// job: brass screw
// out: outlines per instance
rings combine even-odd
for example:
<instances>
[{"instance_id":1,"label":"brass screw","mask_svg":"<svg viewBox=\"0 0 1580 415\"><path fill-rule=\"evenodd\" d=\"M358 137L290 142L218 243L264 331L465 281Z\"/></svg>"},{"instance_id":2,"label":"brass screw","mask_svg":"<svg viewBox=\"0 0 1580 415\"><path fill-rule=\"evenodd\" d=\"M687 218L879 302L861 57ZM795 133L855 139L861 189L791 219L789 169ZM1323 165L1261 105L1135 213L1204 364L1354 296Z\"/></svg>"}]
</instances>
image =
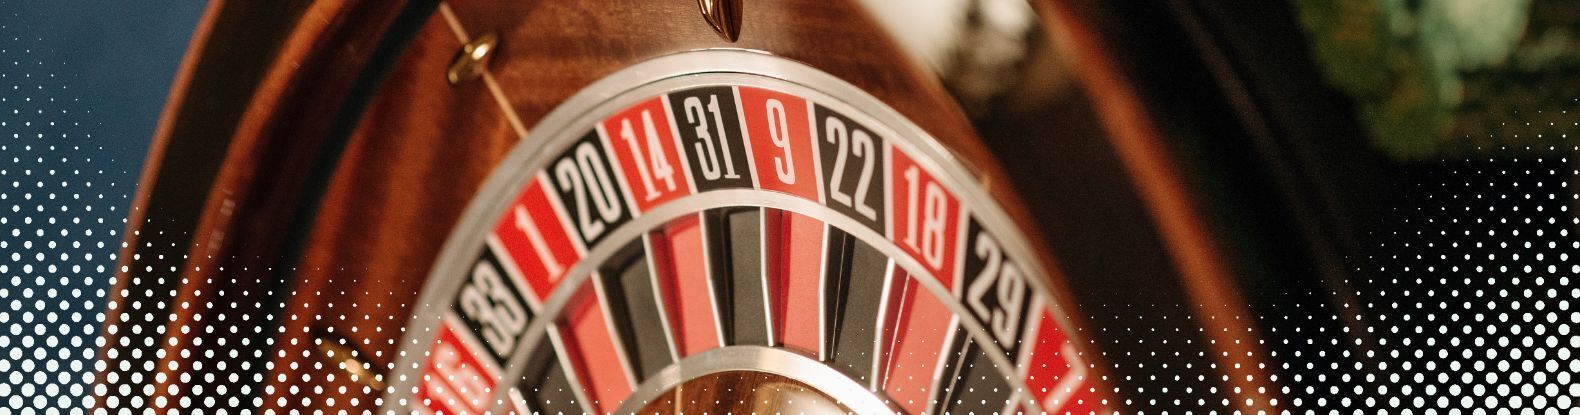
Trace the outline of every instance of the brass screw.
<instances>
[{"instance_id":1,"label":"brass screw","mask_svg":"<svg viewBox=\"0 0 1580 415\"><path fill-rule=\"evenodd\" d=\"M741 0L697 0L705 21L710 25L719 36L730 42L735 42L739 37L741 26L743 4Z\"/></svg>"},{"instance_id":2,"label":"brass screw","mask_svg":"<svg viewBox=\"0 0 1580 415\"><path fill-rule=\"evenodd\" d=\"M498 38L492 31L479 36L464 45L457 53L447 71L447 79L452 85L477 78L484 72L489 59L497 48Z\"/></svg>"},{"instance_id":3,"label":"brass screw","mask_svg":"<svg viewBox=\"0 0 1580 415\"><path fill-rule=\"evenodd\" d=\"M345 339L325 334L315 339L320 358L330 364L339 368L347 374L352 381L363 385L375 390L381 390L386 386L382 379L382 375L375 373L371 365L356 357L361 354L352 348Z\"/></svg>"}]
</instances>

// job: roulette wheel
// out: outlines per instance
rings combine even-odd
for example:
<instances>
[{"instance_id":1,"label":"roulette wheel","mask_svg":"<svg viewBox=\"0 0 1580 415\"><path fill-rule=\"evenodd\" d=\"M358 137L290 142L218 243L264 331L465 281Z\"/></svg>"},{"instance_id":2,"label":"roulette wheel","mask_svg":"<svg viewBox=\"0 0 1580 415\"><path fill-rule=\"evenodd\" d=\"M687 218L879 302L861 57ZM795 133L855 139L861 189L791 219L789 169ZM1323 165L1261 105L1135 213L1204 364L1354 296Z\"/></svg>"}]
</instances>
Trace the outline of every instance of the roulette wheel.
<instances>
[{"instance_id":1,"label":"roulette wheel","mask_svg":"<svg viewBox=\"0 0 1580 415\"><path fill-rule=\"evenodd\" d=\"M1345 244L1334 192L1368 170L1364 158L1339 160L1349 142L1315 149L1277 140L1293 127L1336 114L1259 101L1268 94L1313 94L1273 78L1238 90L1240 76L1316 77L1312 70L1284 71L1297 63L1237 60L1227 53L1261 46L1231 24L1280 6L1231 11L1215 3L972 2L944 61L911 47L896 5L811 0L534 2L214 2L204 18L174 90L141 183L109 312L97 393L100 407L165 410L221 407L443 413L809 412L910 413L1088 412L1120 409L1165 380L1145 376L1158 352L1202 356L1209 364L1184 366L1229 407L1251 410L1275 406L1283 394L1258 333L1251 293L1299 292L1328 278ZM1086 312L1116 303L1190 305L1149 313L1181 324L1163 335L1106 329ZM1018 21L994 13L1004 3L1019 5ZM1021 52L1007 63L992 53L1003 46ZM1340 172L1312 182L1312 170Z\"/></svg>"}]
</instances>

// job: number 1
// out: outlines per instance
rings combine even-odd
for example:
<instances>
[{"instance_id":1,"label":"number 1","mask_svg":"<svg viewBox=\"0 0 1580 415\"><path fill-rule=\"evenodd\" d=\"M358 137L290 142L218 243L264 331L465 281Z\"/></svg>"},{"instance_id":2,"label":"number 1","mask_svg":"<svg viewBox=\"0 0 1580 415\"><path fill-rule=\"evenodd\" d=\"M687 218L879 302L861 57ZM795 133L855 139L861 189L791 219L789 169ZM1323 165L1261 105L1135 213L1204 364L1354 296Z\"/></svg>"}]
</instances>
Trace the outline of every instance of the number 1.
<instances>
[{"instance_id":1,"label":"number 1","mask_svg":"<svg viewBox=\"0 0 1580 415\"><path fill-rule=\"evenodd\" d=\"M513 209L514 223L516 228L524 233L546 271L548 280L552 283L564 273L564 267L553 255L535 223L525 208L518 205Z\"/></svg>"}]
</instances>

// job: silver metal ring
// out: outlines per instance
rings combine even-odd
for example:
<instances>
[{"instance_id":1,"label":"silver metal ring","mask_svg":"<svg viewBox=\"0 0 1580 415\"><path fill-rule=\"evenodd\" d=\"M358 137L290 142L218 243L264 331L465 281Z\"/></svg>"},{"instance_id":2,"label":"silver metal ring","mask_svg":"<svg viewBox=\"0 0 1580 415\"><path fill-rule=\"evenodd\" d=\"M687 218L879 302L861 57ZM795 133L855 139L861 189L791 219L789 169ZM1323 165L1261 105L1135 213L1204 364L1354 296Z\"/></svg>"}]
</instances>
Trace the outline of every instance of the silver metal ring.
<instances>
[{"instance_id":1,"label":"silver metal ring","mask_svg":"<svg viewBox=\"0 0 1580 415\"><path fill-rule=\"evenodd\" d=\"M383 404L383 411L398 411L415 389L438 325L471 262L473 254L482 248L495 223L529 181L559 153L606 116L640 100L672 91L706 84L759 86L788 91L865 123L906 153L960 199L982 226L1001 241L1006 255L1037 276L1051 275L999 202L980 184L980 178L940 142L876 98L842 80L804 64L762 52L738 49L707 49L667 55L627 67L589 85L553 110L500 162L461 217L427 279L406 330ZM605 236L606 241L628 241L672 218L711 207L732 206L766 206L810 214L875 246L912 272L926 269L888 243L884 236L816 202L766 191L738 189L712 191L681 198L643 213ZM569 299L572 290L562 288L547 298L511 360L503 366L501 382L513 382L528 353L519 352L542 343L543 331ZM569 270L560 286L575 287L585 282L592 269L621 245L607 242L589 248L585 256ZM1051 309L1059 327L1077 343L1079 336L1052 297L1043 277L1026 278L1041 302ZM930 278L917 279L958 314L970 315L938 282ZM988 355L1018 390L1025 390L1011 363L1001 352ZM961 321L975 336L982 336L985 330L972 319L962 317ZM495 387L495 400L503 399L507 385ZM816 366L833 371L815 360L802 358ZM997 348L989 340L983 346Z\"/></svg>"}]
</instances>

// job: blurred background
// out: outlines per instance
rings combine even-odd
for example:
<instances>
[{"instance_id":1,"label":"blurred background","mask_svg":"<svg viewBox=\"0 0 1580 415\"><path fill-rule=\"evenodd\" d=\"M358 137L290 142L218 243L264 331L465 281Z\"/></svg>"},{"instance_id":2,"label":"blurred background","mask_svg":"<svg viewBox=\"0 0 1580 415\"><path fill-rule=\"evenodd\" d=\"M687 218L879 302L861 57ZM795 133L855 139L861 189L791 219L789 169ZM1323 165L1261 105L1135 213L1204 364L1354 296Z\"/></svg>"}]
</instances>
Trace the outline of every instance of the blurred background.
<instances>
[{"instance_id":1,"label":"blurred background","mask_svg":"<svg viewBox=\"0 0 1580 415\"><path fill-rule=\"evenodd\" d=\"M1289 0L1230 10L1215 2L1142 2L1093 6L1123 18L1109 26L1132 35L1116 52L1137 67L1163 108L1181 110L1165 118L1194 164L1230 167L1202 168L1191 177L1223 197L1208 198L1246 259L1248 309L1278 370L1287 408L1411 411L1494 409L1550 413L1573 409L1580 394L1580 309L1580 220L1576 216L1576 141L1580 129L1580 2L1552 0ZM76 414L91 406L99 331L130 200L173 77L205 4L193 1L157 5L103 1L0 1L0 188L0 412L40 409ZM917 60L937 72L995 149L1021 149L1026 126L1048 125L1050 111L1070 121L1092 116L1067 105L1074 86L1071 62L1047 64L1068 55L1071 39L1048 33L1024 0L866 1ZM1106 245L1068 246L1052 246L1074 275L1110 275L1111 279L1073 280L1086 318L1126 406L1139 411L1233 407L1203 376L1215 362L1209 355L1181 355L1157 340L1194 327L1185 308L1122 283L1158 265L1125 240ZM1245 214L1292 201L1244 189L1273 187L1241 172L1296 168L1285 165L1243 167L1244 143L1213 135L1218 130L1248 128L1228 119L1238 110L1185 101L1214 80L1212 69L1175 67L1179 58L1224 60L1247 72L1244 98L1275 115L1274 135L1344 160L1364 159L1370 170L1358 172L1342 164L1301 168L1328 185L1309 192L1334 214L1319 226L1323 237L1339 238L1327 273L1304 261L1285 261L1305 231L1243 224L1282 223ZM1029 197L1033 205L1061 209L1055 231L1092 240L1131 224L1085 214L1095 209L1121 217L1130 201L1094 198L1077 208L1064 201L1103 192L1105 177L1087 176L1081 166L1054 166L1056 180L1025 178L1047 198ZM1078 139L1096 127L1053 123L1044 151L1084 154L1101 151ZM1221 49L1168 49L1159 45L1207 32ZM1259 37L1263 25L1284 27L1290 36Z\"/></svg>"},{"instance_id":2,"label":"blurred background","mask_svg":"<svg viewBox=\"0 0 1580 415\"><path fill-rule=\"evenodd\" d=\"M0 0L0 147L0 278L0 392L0 412L84 413L90 405L98 337L125 221L153 133L186 45L206 4L199 1L180 1L157 5L115 1L28 1Z\"/></svg>"}]
</instances>

